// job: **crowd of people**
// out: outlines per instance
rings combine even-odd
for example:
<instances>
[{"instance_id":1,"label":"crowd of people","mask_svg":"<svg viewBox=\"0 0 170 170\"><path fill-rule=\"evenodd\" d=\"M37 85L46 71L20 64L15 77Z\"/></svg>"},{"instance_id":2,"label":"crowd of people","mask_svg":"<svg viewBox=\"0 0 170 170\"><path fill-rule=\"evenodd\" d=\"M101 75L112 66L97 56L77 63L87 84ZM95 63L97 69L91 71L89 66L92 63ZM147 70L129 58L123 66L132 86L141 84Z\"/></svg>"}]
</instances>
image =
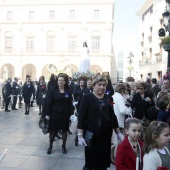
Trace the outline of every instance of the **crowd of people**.
<instances>
[{"instance_id":1,"label":"crowd of people","mask_svg":"<svg viewBox=\"0 0 170 170\"><path fill-rule=\"evenodd\" d=\"M16 110L17 99L20 107L22 107L22 99L24 100L25 106L25 114L28 115L35 99L39 109L39 115L42 115L49 123L49 146L47 150L47 154L51 154L54 140L56 136L62 138L62 144L61 149L64 154L67 154L67 132L71 133L69 129L70 123L70 118L75 112L78 117L77 128L77 135L78 143L85 146L85 164L82 170L105 170L110 167L111 159L111 147L116 143L112 143L111 138L116 138L118 142L116 142L117 150L114 163L117 170L161 170L162 167L165 170L170 170L170 155L168 147L170 142L170 80L164 80L158 84L156 78L147 78L146 82L119 83L113 84L110 79L109 74L98 74L92 77L81 77L75 81L65 73L61 73L56 76L52 74L48 83L45 82L44 75L40 77L38 82L32 82L30 76L26 76L26 81L22 86L19 82L16 76L13 81L9 77L2 89L2 103L5 103L5 112L10 112L9 108L11 97L12 99L11 109ZM59 132L63 137L58 136Z\"/></svg>"}]
</instances>

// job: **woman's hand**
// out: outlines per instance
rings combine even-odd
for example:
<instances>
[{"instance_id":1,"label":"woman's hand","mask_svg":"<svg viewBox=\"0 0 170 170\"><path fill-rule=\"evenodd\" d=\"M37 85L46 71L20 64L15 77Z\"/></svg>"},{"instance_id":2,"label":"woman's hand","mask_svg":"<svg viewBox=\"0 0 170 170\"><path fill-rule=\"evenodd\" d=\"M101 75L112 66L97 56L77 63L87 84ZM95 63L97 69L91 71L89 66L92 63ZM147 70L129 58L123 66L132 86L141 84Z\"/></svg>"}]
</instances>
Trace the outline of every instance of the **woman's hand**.
<instances>
[{"instance_id":1,"label":"woman's hand","mask_svg":"<svg viewBox=\"0 0 170 170\"><path fill-rule=\"evenodd\" d=\"M48 116L44 117L48 120L50 120L50 116Z\"/></svg>"},{"instance_id":2,"label":"woman's hand","mask_svg":"<svg viewBox=\"0 0 170 170\"><path fill-rule=\"evenodd\" d=\"M83 137L84 136L78 136L78 143L81 145L87 146L87 145Z\"/></svg>"}]
</instances>

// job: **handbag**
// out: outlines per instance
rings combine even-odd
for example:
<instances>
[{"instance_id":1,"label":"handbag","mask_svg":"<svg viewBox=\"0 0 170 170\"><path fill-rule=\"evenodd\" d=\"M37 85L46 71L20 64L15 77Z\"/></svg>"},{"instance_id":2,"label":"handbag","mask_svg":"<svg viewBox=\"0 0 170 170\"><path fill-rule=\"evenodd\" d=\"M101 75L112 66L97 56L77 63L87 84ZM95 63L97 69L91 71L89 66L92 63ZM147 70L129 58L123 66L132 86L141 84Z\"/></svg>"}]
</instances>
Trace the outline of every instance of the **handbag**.
<instances>
[{"instance_id":1,"label":"handbag","mask_svg":"<svg viewBox=\"0 0 170 170\"><path fill-rule=\"evenodd\" d=\"M84 135L83 136L88 148L92 148L93 144L94 133L86 129L84 131Z\"/></svg>"},{"instance_id":2,"label":"handbag","mask_svg":"<svg viewBox=\"0 0 170 170\"><path fill-rule=\"evenodd\" d=\"M147 113L146 118L149 120L153 120L151 121L156 120L157 120L158 111L155 106L152 106L147 109Z\"/></svg>"}]
</instances>

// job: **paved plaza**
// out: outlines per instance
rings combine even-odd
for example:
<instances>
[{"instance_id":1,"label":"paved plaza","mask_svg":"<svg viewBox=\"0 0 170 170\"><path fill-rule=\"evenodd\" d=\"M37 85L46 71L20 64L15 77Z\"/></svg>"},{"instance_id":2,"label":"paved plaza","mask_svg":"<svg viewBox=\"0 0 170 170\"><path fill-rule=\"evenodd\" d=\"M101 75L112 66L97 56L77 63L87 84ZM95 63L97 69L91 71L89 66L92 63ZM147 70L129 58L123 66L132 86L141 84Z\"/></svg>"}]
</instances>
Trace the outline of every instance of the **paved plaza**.
<instances>
[{"instance_id":1,"label":"paved plaza","mask_svg":"<svg viewBox=\"0 0 170 170\"><path fill-rule=\"evenodd\" d=\"M48 156L46 153L48 146L48 135L42 134L41 130L38 125L39 118L38 111L38 107L32 107L29 115L25 116L23 108L18 110L9 112L0 111L0 155L1 157L5 149L7 149L7 153L3 160L0 161L0 170L82 170L84 163L84 152L83 154L84 147L81 146L75 147L74 142L76 123L73 123L71 127L71 131L74 132L72 135L68 135L67 145L67 149L68 153L64 155L61 150L62 140L58 140L54 141L52 153ZM110 170L116 170L112 164Z\"/></svg>"}]
</instances>

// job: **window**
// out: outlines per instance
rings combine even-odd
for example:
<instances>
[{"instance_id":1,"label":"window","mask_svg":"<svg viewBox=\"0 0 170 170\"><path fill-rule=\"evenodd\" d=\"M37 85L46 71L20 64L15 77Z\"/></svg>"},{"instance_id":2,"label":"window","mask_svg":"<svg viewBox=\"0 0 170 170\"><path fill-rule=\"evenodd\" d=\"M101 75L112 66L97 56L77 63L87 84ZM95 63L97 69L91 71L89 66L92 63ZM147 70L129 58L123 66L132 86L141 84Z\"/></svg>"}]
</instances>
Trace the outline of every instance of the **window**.
<instances>
[{"instance_id":1,"label":"window","mask_svg":"<svg viewBox=\"0 0 170 170\"><path fill-rule=\"evenodd\" d=\"M76 38L74 37L69 37L68 40L68 53L75 53L76 51Z\"/></svg>"},{"instance_id":2,"label":"window","mask_svg":"<svg viewBox=\"0 0 170 170\"><path fill-rule=\"evenodd\" d=\"M148 73L148 75L151 79L152 77L152 73Z\"/></svg>"},{"instance_id":3,"label":"window","mask_svg":"<svg viewBox=\"0 0 170 170\"><path fill-rule=\"evenodd\" d=\"M46 51L50 53L53 53L55 50L55 37L47 37L47 44Z\"/></svg>"},{"instance_id":4,"label":"window","mask_svg":"<svg viewBox=\"0 0 170 170\"><path fill-rule=\"evenodd\" d=\"M27 37L26 42L26 52L29 53L33 53L34 51L34 37Z\"/></svg>"},{"instance_id":5,"label":"window","mask_svg":"<svg viewBox=\"0 0 170 170\"><path fill-rule=\"evenodd\" d=\"M118 75L119 79L123 79L123 70L118 70Z\"/></svg>"},{"instance_id":6,"label":"window","mask_svg":"<svg viewBox=\"0 0 170 170\"><path fill-rule=\"evenodd\" d=\"M142 81L143 79L143 74L140 75L141 79Z\"/></svg>"},{"instance_id":7,"label":"window","mask_svg":"<svg viewBox=\"0 0 170 170\"><path fill-rule=\"evenodd\" d=\"M158 79L159 81L162 77L162 71L158 71L157 74L158 72Z\"/></svg>"},{"instance_id":8,"label":"window","mask_svg":"<svg viewBox=\"0 0 170 170\"><path fill-rule=\"evenodd\" d=\"M94 10L94 18L97 19L99 18L99 12L101 11L97 10Z\"/></svg>"},{"instance_id":9,"label":"window","mask_svg":"<svg viewBox=\"0 0 170 170\"><path fill-rule=\"evenodd\" d=\"M91 48L91 52L94 53L99 53L100 51L100 37L92 37Z\"/></svg>"},{"instance_id":10,"label":"window","mask_svg":"<svg viewBox=\"0 0 170 170\"><path fill-rule=\"evenodd\" d=\"M35 14L35 12L33 11L29 11L29 20L34 20Z\"/></svg>"},{"instance_id":11,"label":"window","mask_svg":"<svg viewBox=\"0 0 170 170\"><path fill-rule=\"evenodd\" d=\"M55 10L50 10L49 13L49 19L54 19L55 17Z\"/></svg>"},{"instance_id":12,"label":"window","mask_svg":"<svg viewBox=\"0 0 170 170\"><path fill-rule=\"evenodd\" d=\"M73 19L74 17L75 19L75 10L70 10L69 13L69 18Z\"/></svg>"},{"instance_id":13,"label":"window","mask_svg":"<svg viewBox=\"0 0 170 170\"><path fill-rule=\"evenodd\" d=\"M123 61L122 60L118 60L118 68L123 68Z\"/></svg>"},{"instance_id":14,"label":"window","mask_svg":"<svg viewBox=\"0 0 170 170\"><path fill-rule=\"evenodd\" d=\"M12 16L13 12L11 11L7 11L7 21L12 21Z\"/></svg>"},{"instance_id":15,"label":"window","mask_svg":"<svg viewBox=\"0 0 170 170\"><path fill-rule=\"evenodd\" d=\"M5 37L5 52L10 53L12 52L12 37Z\"/></svg>"}]
</instances>

